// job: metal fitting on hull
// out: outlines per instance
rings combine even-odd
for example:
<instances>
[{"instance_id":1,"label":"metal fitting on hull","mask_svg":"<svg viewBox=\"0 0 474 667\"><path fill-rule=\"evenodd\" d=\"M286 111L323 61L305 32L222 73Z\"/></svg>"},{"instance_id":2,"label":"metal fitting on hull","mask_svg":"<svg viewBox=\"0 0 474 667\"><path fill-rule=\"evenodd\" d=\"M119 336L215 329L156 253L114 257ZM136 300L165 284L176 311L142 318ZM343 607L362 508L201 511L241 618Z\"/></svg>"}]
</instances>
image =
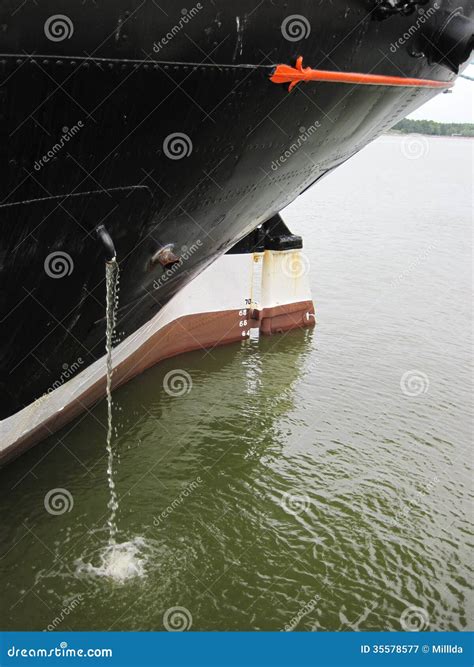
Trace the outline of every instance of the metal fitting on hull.
<instances>
[{"instance_id":1,"label":"metal fitting on hull","mask_svg":"<svg viewBox=\"0 0 474 667\"><path fill-rule=\"evenodd\" d=\"M159 249L150 260L148 269L151 270L159 264L165 268L172 266L180 262L180 258L174 252L174 244L169 244Z\"/></svg>"},{"instance_id":2,"label":"metal fitting on hull","mask_svg":"<svg viewBox=\"0 0 474 667\"><path fill-rule=\"evenodd\" d=\"M461 10L458 9L450 13L444 12L441 16L435 15L432 20L426 26L423 32L425 52L431 62L444 65L457 74L461 65L468 60L474 48L474 21L463 14Z\"/></svg>"},{"instance_id":3,"label":"metal fitting on hull","mask_svg":"<svg viewBox=\"0 0 474 667\"><path fill-rule=\"evenodd\" d=\"M382 20L396 14L409 15L415 12L419 7L428 4L429 0L376 0L376 7L374 13L374 17L379 20Z\"/></svg>"}]
</instances>

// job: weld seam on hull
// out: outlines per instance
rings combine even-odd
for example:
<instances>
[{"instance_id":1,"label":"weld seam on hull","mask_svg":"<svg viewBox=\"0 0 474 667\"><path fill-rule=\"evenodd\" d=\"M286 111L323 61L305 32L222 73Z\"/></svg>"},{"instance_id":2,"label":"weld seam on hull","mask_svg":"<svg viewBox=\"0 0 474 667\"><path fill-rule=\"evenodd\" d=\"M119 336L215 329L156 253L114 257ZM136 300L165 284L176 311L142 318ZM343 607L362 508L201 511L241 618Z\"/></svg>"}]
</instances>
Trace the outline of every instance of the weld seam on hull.
<instances>
[{"instance_id":1,"label":"weld seam on hull","mask_svg":"<svg viewBox=\"0 0 474 667\"><path fill-rule=\"evenodd\" d=\"M118 192L138 190L146 190L150 192L150 196L153 197L150 187L145 185L132 185L130 186L120 186L109 188L102 188L101 190L97 190L81 192L73 192L26 200L4 203L0 203L0 208L4 208L35 203L60 199L65 200L71 197L79 197L100 194L106 194L112 192Z\"/></svg>"},{"instance_id":2,"label":"weld seam on hull","mask_svg":"<svg viewBox=\"0 0 474 667\"><path fill-rule=\"evenodd\" d=\"M150 58L146 59L110 58L98 57L58 55L48 54L28 54L24 53L0 53L0 58L19 59L32 61L46 59L54 61L62 60L85 62L95 64L103 63L155 65L183 66L200 68L205 67L212 69L220 68L273 70L276 65L259 65L248 63L237 64L227 63L211 63L197 62L175 61L155 60Z\"/></svg>"}]
</instances>

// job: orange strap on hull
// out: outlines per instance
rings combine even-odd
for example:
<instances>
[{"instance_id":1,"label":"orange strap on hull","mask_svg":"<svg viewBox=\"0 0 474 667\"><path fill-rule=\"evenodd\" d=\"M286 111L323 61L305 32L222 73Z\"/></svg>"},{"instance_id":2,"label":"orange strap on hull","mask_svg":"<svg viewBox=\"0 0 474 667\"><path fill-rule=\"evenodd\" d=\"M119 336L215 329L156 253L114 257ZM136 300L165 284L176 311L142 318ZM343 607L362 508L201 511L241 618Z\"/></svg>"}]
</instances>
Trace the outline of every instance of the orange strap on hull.
<instances>
[{"instance_id":1,"label":"orange strap on hull","mask_svg":"<svg viewBox=\"0 0 474 667\"><path fill-rule=\"evenodd\" d=\"M300 82L316 81L365 85L377 85L397 87L410 87L440 89L447 89L454 86L454 82L437 81L433 80L400 77L380 75L317 70L309 67L303 69L303 58L300 56L297 60L295 68L287 65L278 65L270 79L273 82L279 84L290 83L289 92Z\"/></svg>"}]
</instances>

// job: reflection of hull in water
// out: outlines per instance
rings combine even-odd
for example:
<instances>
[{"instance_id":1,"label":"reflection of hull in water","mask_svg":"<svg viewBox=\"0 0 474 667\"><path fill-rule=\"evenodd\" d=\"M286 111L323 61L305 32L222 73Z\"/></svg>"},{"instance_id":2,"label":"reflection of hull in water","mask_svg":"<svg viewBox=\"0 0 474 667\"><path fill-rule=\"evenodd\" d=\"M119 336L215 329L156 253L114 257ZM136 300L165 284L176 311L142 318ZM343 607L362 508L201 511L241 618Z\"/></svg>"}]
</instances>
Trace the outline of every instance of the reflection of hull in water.
<instances>
[{"instance_id":1,"label":"reflection of hull in water","mask_svg":"<svg viewBox=\"0 0 474 667\"><path fill-rule=\"evenodd\" d=\"M118 387L162 360L191 350L204 349L244 340L259 332L269 335L314 325L315 319L305 263L301 255L301 239L288 233L283 236L267 238L259 232L239 244L232 252L221 257L175 296L153 319L116 347L113 354L113 387ZM69 370L78 372L77 376L55 385L44 395L23 410L0 423L0 461L6 462L63 426L104 396L106 384L106 365L103 358L84 369L80 368L80 364ZM185 370L175 370L165 378L164 390L176 397L191 390L191 378ZM282 228L280 219L276 218L278 227Z\"/></svg>"},{"instance_id":2,"label":"reflection of hull in water","mask_svg":"<svg viewBox=\"0 0 474 667\"><path fill-rule=\"evenodd\" d=\"M428 50L430 42L445 46L453 24L459 33L461 19L447 21L450 12L460 7L468 17L473 12L470 0L437 0L441 8L422 24L416 11L406 16L400 11L382 11L387 2L362 4L355 0L331 4L299 0L290 11L302 17L307 39L295 40L288 23L288 3L283 0L259 4L252 0L206 2L184 25L173 1L163 0L164 15L153 3L104 0L89 8L74 0L67 9L73 27L62 40L48 38L49 18L66 11L54 0L29 4L14 12L7 1L0 9L0 21L4 27L0 65L0 165L1 281L0 418L8 417L40 397L80 357L86 368L103 356L105 295L102 250L93 229L104 222L114 242L121 267L120 309L117 328L123 340L151 321L179 290L251 230L266 221L307 188L436 93L438 88L402 85L404 77L451 83L456 65ZM301 54L306 66L330 72L355 72L399 78L399 83L356 84L324 80L298 84L293 92L270 80L278 64L294 65ZM174 256L188 258L155 290L166 268L159 260L159 250L171 245ZM468 46L460 49L445 48L461 60ZM411 29L409 42L391 49ZM161 40L177 24L170 41ZM424 4L426 15L434 3Z\"/></svg>"}]
</instances>

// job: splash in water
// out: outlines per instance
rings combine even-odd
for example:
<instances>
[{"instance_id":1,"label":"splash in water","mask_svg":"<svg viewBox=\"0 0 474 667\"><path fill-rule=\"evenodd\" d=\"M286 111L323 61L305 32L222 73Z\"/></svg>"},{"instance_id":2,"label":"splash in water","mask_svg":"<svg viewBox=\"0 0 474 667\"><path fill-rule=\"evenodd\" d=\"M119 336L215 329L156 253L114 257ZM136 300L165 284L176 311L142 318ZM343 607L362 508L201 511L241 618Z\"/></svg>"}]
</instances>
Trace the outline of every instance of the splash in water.
<instances>
[{"instance_id":1,"label":"splash in water","mask_svg":"<svg viewBox=\"0 0 474 667\"><path fill-rule=\"evenodd\" d=\"M104 577L111 579L120 584L124 583L128 580L137 577L141 577L145 576L145 570L146 558L141 555L146 547L145 540L139 536L131 540L121 543L109 543L106 548L97 553L91 558L86 561L81 558L75 561L76 569L76 576L81 576Z\"/></svg>"},{"instance_id":2,"label":"splash in water","mask_svg":"<svg viewBox=\"0 0 474 667\"><path fill-rule=\"evenodd\" d=\"M116 314L118 303L118 291L119 269L118 263L114 259L106 263L106 351L107 355L106 359L107 373L106 391L107 395L107 411L108 421L106 447L108 456L107 469L108 484L110 492L110 498L108 503L108 507L110 511L108 522L109 532L109 546L115 545L116 528L115 519L118 506L118 501L114 479L114 454L112 446L113 426L112 377L113 373L112 356L113 337L116 321Z\"/></svg>"}]
</instances>

